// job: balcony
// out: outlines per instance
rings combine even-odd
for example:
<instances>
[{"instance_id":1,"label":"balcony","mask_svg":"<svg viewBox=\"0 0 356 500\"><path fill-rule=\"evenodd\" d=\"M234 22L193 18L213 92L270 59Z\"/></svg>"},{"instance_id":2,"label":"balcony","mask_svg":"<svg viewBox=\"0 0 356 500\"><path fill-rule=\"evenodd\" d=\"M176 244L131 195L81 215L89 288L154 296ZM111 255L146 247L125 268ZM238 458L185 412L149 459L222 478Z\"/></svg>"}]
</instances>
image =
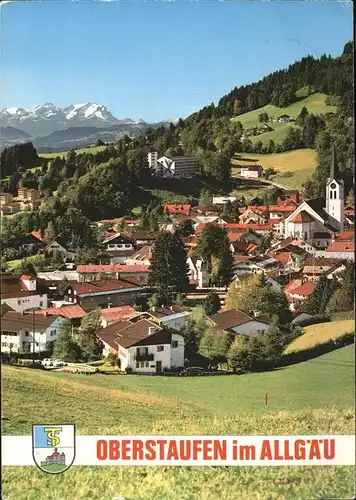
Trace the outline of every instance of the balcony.
<instances>
[{"instance_id":1,"label":"balcony","mask_svg":"<svg viewBox=\"0 0 356 500\"><path fill-rule=\"evenodd\" d=\"M151 354L138 354L135 356L135 360L136 362L145 361L153 361L154 359L154 355L153 353Z\"/></svg>"}]
</instances>

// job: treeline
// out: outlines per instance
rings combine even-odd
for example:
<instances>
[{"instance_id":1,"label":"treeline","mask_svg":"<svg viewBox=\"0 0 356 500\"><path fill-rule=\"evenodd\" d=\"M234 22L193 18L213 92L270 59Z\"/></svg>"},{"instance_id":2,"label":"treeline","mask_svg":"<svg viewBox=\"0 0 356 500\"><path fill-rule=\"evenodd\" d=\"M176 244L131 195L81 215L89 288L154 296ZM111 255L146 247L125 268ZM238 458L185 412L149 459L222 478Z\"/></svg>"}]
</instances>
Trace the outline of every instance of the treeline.
<instances>
[{"instance_id":1,"label":"treeline","mask_svg":"<svg viewBox=\"0 0 356 500\"><path fill-rule=\"evenodd\" d=\"M296 92L304 86L310 92L321 92L333 96L338 96L341 113L347 116L352 116L353 112L353 43L351 41L345 44L342 56L335 58L323 54L318 60L311 56L305 57L291 65L286 69L277 71L267 76L258 82L246 86L236 87L229 93L221 98L217 106L212 104L192 115L186 120L188 124L211 118L232 117L254 110L269 104L273 104L279 107L288 106L297 100Z\"/></svg>"},{"instance_id":2,"label":"treeline","mask_svg":"<svg viewBox=\"0 0 356 500\"><path fill-rule=\"evenodd\" d=\"M16 171L20 171L25 170L29 168L35 167L40 165L41 161L38 155L36 150L31 142L26 142L28 143L19 144L3 149L0 156L1 173L1 177L6 177L10 175Z\"/></svg>"}]
</instances>

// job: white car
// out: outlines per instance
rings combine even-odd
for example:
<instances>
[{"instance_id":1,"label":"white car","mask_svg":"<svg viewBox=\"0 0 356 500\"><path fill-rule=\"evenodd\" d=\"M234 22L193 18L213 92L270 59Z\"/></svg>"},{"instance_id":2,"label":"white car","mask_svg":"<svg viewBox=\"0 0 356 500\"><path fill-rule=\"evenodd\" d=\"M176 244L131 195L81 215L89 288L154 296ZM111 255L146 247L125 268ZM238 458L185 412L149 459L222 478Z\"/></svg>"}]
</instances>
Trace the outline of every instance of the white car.
<instances>
[{"instance_id":1,"label":"white car","mask_svg":"<svg viewBox=\"0 0 356 500\"><path fill-rule=\"evenodd\" d=\"M53 366L54 358L46 358L42 360L41 364L45 367L49 366Z\"/></svg>"},{"instance_id":2,"label":"white car","mask_svg":"<svg viewBox=\"0 0 356 500\"><path fill-rule=\"evenodd\" d=\"M56 368L60 367L67 366L67 362L66 364L64 361L56 359L56 360L53 361L53 365L52 366Z\"/></svg>"}]
</instances>

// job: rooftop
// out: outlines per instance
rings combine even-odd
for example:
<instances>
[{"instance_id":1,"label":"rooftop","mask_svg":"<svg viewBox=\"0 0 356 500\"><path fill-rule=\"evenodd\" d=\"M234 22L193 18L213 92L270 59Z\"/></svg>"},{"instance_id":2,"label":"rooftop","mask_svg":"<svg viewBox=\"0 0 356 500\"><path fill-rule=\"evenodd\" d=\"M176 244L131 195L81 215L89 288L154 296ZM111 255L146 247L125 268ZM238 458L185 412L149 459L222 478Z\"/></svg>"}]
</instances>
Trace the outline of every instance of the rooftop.
<instances>
[{"instance_id":1,"label":"rooftop","mask_svg":"<svg viewBox=\"0 0 356 500\"><path fill-rule=\"evenodd\" d=\"M289 220L289 222L298 223L307 223L314 222L314 218L307 212L303 210L304 211L302 211L294 216Z\"/></svg>"},{"instance_id":2,"label":"rooftop","mask_svg":"<svg viewBox=\"0 0 356 500\"><path fill-rule=\"evenodd\" d=\"M77 273L81 274L92 273L133 273L131 274L137 273L148 272L149 266L142 264L133 265L117 264L102 264L98 265L77 265Z\"/></svg>"},{"instance_id":3,"label":"rooftop","mask_svg":"<svg viewBox=\"0 0 356 500\"><path fill-rule=\"evenodd\" d=\"M52 316L35 315L35 318L32 312L23 314L18 312L9 311L2 316L1 321L1 332L12 331L16 332L20 330L27 330L32 331L34 324L35 326L35 331L44 331L57 319Z\"/></svg>"},{"instance_id":4,"label":"rooftop","mask_svg":"<svg viewBox=\"0 0 356 500\"><path fill-rule=\"evenodd\" d=\"M47 316L61 316L68 319L79 319L83 318L87 314L82 307L78 304L71 305L66 305L56 308L50 308L41 310L37 310L34 312L38 315Z\"/></svg>"},{"instance_id":5,"label":"rooftop","mask_svg":"<svg viewBox=\"0 0 356 500\"><path fill-rule=\"evenodd\" d=\"M108 280L93 281L82 283L77 283L72 285L73 290L75 291L77 295L81 295L93 293L97 293L110 291L114 292L123 290L128 289L136 289L141 288L139 285L125 281L113 279Z\"/></svg>"},{"instance_id":6,"label":"rooftop","mask_svg":"<svg viewBox=\"0 0 356 500\"><path fill-rule=\"evenodd\" d=\"M253 320L250 316L241 311L237 309L232 308L232 309L223 310L209 317L210 320L219 328L223 330L228 330L235 327L240 325L245 324Z\"/></svg>"}]
</instances>

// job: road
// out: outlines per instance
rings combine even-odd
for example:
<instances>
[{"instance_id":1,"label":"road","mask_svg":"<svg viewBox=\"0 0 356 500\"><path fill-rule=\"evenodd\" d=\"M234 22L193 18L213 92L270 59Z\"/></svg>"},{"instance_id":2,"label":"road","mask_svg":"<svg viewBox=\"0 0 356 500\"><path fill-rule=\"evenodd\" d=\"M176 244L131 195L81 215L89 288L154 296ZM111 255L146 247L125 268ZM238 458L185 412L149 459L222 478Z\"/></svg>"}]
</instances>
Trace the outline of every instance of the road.
<instances>
[{"instance_id":1,"label":"road","mask_svg":"<svg viewBox=\"0 0 356 500\"><path fill-rule=\"evenodd\" d=\"M283 185L272 180L273 181L269 180L260 178L258 179L246 179L245 177L236 174L236 175L233 176L233 178L238 179L244 180L244 181L248 180L253 182L255 180L259 183L272 185L283 190L288 191L293 191L296 189L291 187Z\"/></svg>"}]
</instances>

